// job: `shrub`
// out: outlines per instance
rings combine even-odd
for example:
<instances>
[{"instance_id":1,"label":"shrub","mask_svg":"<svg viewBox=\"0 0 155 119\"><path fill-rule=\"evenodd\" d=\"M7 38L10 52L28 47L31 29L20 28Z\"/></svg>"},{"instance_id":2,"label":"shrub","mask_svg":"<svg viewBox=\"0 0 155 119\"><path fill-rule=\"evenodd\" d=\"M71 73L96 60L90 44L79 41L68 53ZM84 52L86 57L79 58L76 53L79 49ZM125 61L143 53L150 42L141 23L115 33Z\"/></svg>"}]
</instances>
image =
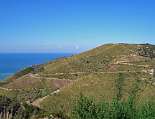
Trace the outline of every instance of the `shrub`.
<instances>
[{"instance_id":1,"label":"shrub","mask_svg":"<svg viewBox=\"0 0 155 119\"><path fill-rule=\"evenodd\" d=\"M38 113L42 111L40 110L39 109L29 105L25 103L21 103L14 99L11 99L5 96L0 96L0 119L6 119L7 116L7 119L31 119L29 118L35 115L40 114Z\"/></svg>"},{"instance_id":2,"label":"shrub","mask_svg":"<svg viewBox=\"0 0 155 119\"><path fill-rule=\"evenodd\" d=\"M153 102L149 102L141 105L137 107L136 106L134 103L130 103L133 102L130 100L133 100L129 98L128 101L119 101L114 99L112 102L108 103L105 101L98 103L98 104L94 101L88 97L82 96L80 96L74 108L73 114L73 118L76 119L155 119L155 103Z\"/></svg>"},{"instance_id":3,"label":"shrub","mask_svg":"<svg viewBox=\"0 0 155 119\"><path fill-rule=\"evenodd\" d=\"M73 116L76 116L73 118L80 119L96 119L97 117L96 109L96 105L93 100L86 97L82 95L81 95L77 101L76 105L73 111Z\"/></svg>"},{"instance_id":4,"label":"shrub","mask_svg":"<svg viewBox=\"0 0 155 119\"><path fill-rule=\"evenodd\" d=\"M122 93L123 79L124 81L122 74L119 74L119 76L117 80L116 81L116 99L115 96L112 102L108 102L104 101L98 103L94 100L93 100L89 97L84 96L82 95L76 100L76 104L74 107L73 111L73 115L72 115L74 119L155 119L155 102L146 102L145 104L141 104L138 106L136 106L135 99L137 94L140 89L138 86L139 81L135 81L137 82L133 84L133 88L131 89L130 94L127 100L126 101L121 99L122 97Z\"/></svg>"}]
</instances>

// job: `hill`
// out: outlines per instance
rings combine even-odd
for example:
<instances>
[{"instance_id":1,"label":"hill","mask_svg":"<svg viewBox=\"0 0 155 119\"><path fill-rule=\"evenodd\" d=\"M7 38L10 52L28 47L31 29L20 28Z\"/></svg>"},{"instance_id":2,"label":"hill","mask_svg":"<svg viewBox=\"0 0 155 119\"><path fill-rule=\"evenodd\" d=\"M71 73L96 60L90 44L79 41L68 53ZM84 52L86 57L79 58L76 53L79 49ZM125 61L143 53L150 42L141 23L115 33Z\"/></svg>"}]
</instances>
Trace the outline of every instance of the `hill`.
<instances>
[{"instance_id":1,"label":"hill","mask_svg":"<svg viewBox=\"0 0 155 119\"><path fill-rule=\"evenodd\" d=\"M145 101L154 100L155 98L155 46L148 44L107 44L86 52L66 58L61 58L54 61L49 62L45 64L31 67L24 69L8 79L5 83L1 84L1 91L3 95L4 90L8 92L8 96L10 96L10 92L16 92L20 100L25 101L29 101L33 105L45 110L50 113L56 113L62 111L68 115L70 115L73 105L74 101L81 93L88 96L94 97L98 101L104 100L111 101L115 97L117 93L116 84L117 84L116 80L118 79L120 74L121 74L123 78L122 85L122 100L126 100L131 91L136 84L138 88L136 99L137 104L140 103L144 103Z\"/></svg>"}]
</instances>

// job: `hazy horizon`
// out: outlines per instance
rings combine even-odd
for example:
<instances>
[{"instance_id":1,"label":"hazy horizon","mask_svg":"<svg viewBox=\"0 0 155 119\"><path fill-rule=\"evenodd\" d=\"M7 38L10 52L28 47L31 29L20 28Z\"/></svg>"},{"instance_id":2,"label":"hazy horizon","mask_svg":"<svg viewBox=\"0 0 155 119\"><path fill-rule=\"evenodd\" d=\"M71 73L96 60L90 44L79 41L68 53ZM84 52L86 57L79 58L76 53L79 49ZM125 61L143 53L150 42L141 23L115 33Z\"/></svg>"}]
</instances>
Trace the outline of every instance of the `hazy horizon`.
<instances>
[{"instance_id":1,"label":"hazy horizon","mask_svg":"<svg viewBox=\"0 0 155 119\"><path fill-rule=\"evenodd\" d=\"M74 55L80 53L88 51L100 46L108 44L146 44L155 45L155 44L145 43L129 43L121 42L117 42L115 43L107 43L95 46L96 47L89 48L82 51L77 51L71 52L73 51L69 52L67 52L61 51L63 52L59 52L55 51L55 52L50 51L52 52L48 51L44 52L45 51L36 51L38 52L31 51L27 52L26 50L26 52L20 51L16 51L10 52L12 51L6 52L1 52L0 50L0 54L70 54Z\"/></svg>"}]
</instances>

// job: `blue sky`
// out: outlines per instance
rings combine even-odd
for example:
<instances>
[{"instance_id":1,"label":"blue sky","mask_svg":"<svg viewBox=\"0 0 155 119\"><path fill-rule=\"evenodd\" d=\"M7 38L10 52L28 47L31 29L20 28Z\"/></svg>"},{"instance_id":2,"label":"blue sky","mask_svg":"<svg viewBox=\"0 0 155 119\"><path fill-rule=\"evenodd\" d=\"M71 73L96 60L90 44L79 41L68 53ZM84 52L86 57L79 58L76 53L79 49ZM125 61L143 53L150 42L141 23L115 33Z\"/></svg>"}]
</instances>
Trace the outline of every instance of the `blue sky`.
<instances>
[{"instance_id":1,"label":"blue sky","mask_svg":"<svg viewBox=\"0 0 155 119\"><path fill-rule=\"evenodd\" d=\"M151 43L155 44L155 1L153 0L0 0L0 52L80 52L97 46L106 43L115 43L119 42L136 43Z\"/></svg>"}]
</instances>

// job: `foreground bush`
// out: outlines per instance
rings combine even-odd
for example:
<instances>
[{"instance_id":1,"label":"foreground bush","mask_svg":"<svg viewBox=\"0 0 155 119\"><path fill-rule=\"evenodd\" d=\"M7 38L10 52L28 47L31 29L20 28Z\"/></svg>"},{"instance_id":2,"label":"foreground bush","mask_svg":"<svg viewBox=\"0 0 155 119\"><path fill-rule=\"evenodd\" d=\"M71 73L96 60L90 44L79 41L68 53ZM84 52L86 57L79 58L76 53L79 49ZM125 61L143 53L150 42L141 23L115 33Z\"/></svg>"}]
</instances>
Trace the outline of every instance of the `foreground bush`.
<instances>
[{"instance_id":1,"label":"foreground bush","mask_svg":"<svg viewBox=\"0 0 155 119\"><path fill-rule=\"evenodd\" d=\"M124 79L123 74L119 74L117 79L116 80L115 84L116 90L116 98L115 96L112 102L101 101L103 102L98 103L94 100L88 97L86 97L82 95L76 100L76 104L73 110L73 118L76 119L155 119L155 102L147 102L144 104L140 104L137 106L135 102L136 102L136 96L138 92L139 90L140 92L139 84L138 86L139 82L138 79L133 85L131 90L130 90L128 99L126 101L122 99L123 95L123 91Z\"/></svg>"},{"instance_id":2,"label":"foreground bush","mask_svg":"<svg viewBox=\"0 0 155 119\"><path fill-rule=\"evenodd\" d=\"M76 119L155 119L155 103L151 102L148 102L144 104L140 104L142 105L136 107L136 106L132 101L131 99L128 99L128 101L119 101L114 99L113 101L109 103L104 101L99 103L97 103L91 99L87 97L83 96L80 96L79 99L78 99L73 111L73 118Z\"/></svg>"},{"instance_id":3,"label":"foreground bush","mask_svg":"<svg viewBox=\"0 0 155 119\"><path fill-rule=\"evenodd\" d=\"M36 108L25 103L21 103L19 102L15 99L11 99L5 96L0 96L0 119L29 119L34 116L38 115L41 111L40 109Z\"/></svg>"}]
</instances>

